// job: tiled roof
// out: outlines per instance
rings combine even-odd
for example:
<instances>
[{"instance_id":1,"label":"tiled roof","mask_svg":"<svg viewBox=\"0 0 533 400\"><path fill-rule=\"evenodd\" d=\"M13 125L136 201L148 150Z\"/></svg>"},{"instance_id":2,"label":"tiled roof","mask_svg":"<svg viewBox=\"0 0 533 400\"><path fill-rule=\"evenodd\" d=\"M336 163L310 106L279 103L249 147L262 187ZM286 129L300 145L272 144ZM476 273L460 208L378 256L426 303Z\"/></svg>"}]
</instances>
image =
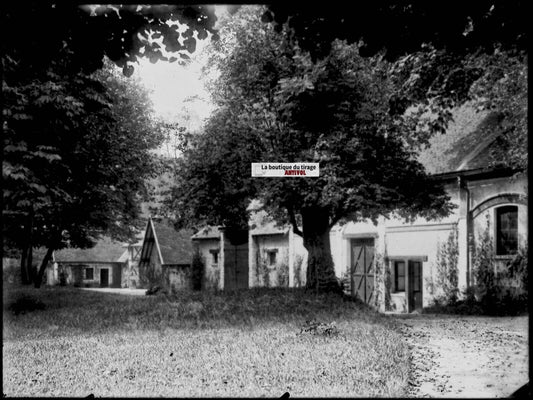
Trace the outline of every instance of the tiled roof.
<instances>
[{"instance_id":1,"label":"tiled roof","mask_svg":"<svg viewBox=\"0 0 533 400\"><path fill-rule=\"evenodd\" d=\"M428 173L433 174L461 171L480 168L487 168L493 160L488 150L495 142L501 132L498 117L485 111L476 111L472 105L467 104L454 110L454 120L450 124L445 134L437 134L430 139L430 146L420 152L418 160L424 165Z\"/></svg>"},{"instance_id":2,"label":"tiled roof","mask_svg":"<svg viewBox=\"0 0 533 400\"><path fill-rule=\"evenodd\" d=\"M193 231L185 229L177 231L168 221L158 221L152 220L161 253L163 260L163 264L190 264L193 254L193 248L191 238Z\"/></svg>"},{"instance_id":3,"label":"tiled roof","mask_svg":"<svg viewBox=\"0 0 533 400\"><path fill-rule=\"evenodd\" d=\"M78 248L63 249L55 252L55 261L60 262L117 262L127 249L123 247L124 243L112 240L108 237L103 237L99 240L98 240L94 247L86 249L76 249Z\"/></svg>"},{"instance_id":4,"label":"tiled roof","mask_svg":"<svg viewBox=\"0 0 533 400\"><path fill-rule=\"evenodd\" d=\"M192 235L192 239L216 239L220 238L220 231L218 227L212 226L208 226L199 230L196 234Z\"/></svg>"}]
</instances>

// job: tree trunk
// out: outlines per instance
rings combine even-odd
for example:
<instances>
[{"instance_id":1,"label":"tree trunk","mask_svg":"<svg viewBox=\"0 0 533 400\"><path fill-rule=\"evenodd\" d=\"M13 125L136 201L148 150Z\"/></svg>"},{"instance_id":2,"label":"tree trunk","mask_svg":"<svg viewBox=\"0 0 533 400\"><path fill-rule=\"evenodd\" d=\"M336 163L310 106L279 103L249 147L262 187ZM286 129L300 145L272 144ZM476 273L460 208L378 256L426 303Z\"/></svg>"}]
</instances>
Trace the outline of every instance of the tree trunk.
<instances>
[{"instance_id":1,"label":"tree trunk","mask_svg":"<svg viewBox=\"0 0 533 400\"><path fill-rule=\"evenodd\" d=\"M319 208L313 208L302 211L302 222L304 245L308 252L308 257L306 278L306 288L318 292L343 292L336 277L331 252L329 234L329 215L326 210Z\"/></svg>"},{"instance_id":2,"label":"tree trunk","mask_svg":"<svg viewBox=\"0 0 533 400\"><path fill-rule=\"evenodd\" d=\"M28 213L28 218L26 222L26 239L24 245L22 249L21 260L21 279L23 284L31 284L33 280L32 261L33 261L32 252L33 242L32 244L33 222L33 208L31 208Z\"/></svg>"},{"instance_id":3,"label":"tree trunk","mask_svg":"<svg viewBox=\"0 0 533 400\"><path fill-rule=\"evenodd\" d=\"M36 275L32 264L33 264L33 249L31 241L31 236L30 238L30 245L28 249L28 254L26 262L27 262L27 266L26 268L29 278L29 283L33 282L35 275Z\"/></svg>"},{"instance_id":4,"label":"tree trunk","mask_svg":"<svg viewBox=\"0 0 533 400\"><path fill-rule=\"evenodd\" d=\"M25 285L30 284L31 282L29 272L27 269L27 264L28 248L26 244L22 249L21 254L21 262L20 266L21 270L21 283Z\"/></svg>"},{"instance_id":5,"label":"tree trunk","mask_svg":"<svg viewBox=\"0 0 533 400\"><path fill-rule=\"evenodd\" d=\"M35 288L40 288L43 279L44 273L49 262L51 260L54 249L51 245L48 249L46 254L42 262L38 271L35 275L34 280L34 284Z\"/></svg>"}]
</instances>

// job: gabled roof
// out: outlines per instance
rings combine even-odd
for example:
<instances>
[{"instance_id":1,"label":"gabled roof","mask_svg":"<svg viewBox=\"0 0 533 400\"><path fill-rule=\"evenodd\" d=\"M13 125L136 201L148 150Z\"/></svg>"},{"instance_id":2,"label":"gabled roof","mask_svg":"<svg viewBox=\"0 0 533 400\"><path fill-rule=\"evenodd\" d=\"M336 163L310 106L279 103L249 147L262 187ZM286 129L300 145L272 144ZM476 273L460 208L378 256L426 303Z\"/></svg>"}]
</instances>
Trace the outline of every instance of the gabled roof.
<instances>
[{"instance_id":1,"label":"gabled roof","mask_svg":"<svg viewBox=\"0 0 533 400\"><path fill-rule=\"evenodd\" d=\"M494 113L489 113L485 111L476 111L472 105L466 104L453 111L454 120L450 123L446 133L433 136L430 140L430 146L420 152L418 159L430 174L438 174L463 171L474 169L488 169L493 161L492 154L489 150L496 142L502 131L498 116Z\"/></svg>"},{"instance_id":2,"label":"gabled roof","mask_svg":"<svg viewBox=\"0 0 533 400\"><path fill-rule=\"evenodd\" d=\"M192 239L196 240L201 239L219 239L221 234L221 232L219 228L215 226L208 226L199 230L196 234L192 235Z\"/></svg>"},{"instance_id":3,"label":"gabled roof","mask_svg":"<svg viewBox=\"0 0 533 400\"><path fill-rule=\"evenodd\" d=\"M162 264L190 264L193 254L193 248L191 239L192 231L186 229L177 231L168 220L157 220L149 218L142 250L143 256L147 248L147 241L153 237L155 244L152 251L157 251Z\"/></svg>"},{"instance_id":4,"label":"gabled roof","mask_svg":"<svg viewBox=\"0 0 533 400\"><path fill-rule=\"evenodd\" d=\"M112 240L111 238L105 236L98 240L93 248L85 249L79 249L75 248L58 250L54 254L54 258L56 262L118 262L127 249L123 248L124 243Z\"/></svg>"}]
</instances>

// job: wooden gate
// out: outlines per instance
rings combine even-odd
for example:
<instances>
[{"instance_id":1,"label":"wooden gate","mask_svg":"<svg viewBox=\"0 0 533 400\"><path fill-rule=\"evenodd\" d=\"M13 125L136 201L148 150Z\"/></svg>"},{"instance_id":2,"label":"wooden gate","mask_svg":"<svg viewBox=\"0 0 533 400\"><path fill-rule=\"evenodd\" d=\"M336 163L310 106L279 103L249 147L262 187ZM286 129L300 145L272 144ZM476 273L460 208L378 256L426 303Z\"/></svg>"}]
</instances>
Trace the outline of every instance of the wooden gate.
<instances>
[{"instance_id":1,"label":"wooden gate","mask_svg":"<svg viewBox=\"0 0 533 400\"><path fill-rule=\"evenodd\" d=\"M351 245L352 249L352 258L351 295L357 297L366 303L371 304L374 299L374 272L373 268L374 260L374 238L364 238L362 239L352 239Z\"/></svg>"},{"instance_id":2,"label":"wooden gate","mask_svg":"<svg viewBox=\"0 0 533 400\"><path fill-rule=\"evenodd\" d=\"M248 257L248 243L236 246L227 245L224 250L224 289L237 289L248 288L248 266L249 262Z\"/></svg>"}]
</instances>

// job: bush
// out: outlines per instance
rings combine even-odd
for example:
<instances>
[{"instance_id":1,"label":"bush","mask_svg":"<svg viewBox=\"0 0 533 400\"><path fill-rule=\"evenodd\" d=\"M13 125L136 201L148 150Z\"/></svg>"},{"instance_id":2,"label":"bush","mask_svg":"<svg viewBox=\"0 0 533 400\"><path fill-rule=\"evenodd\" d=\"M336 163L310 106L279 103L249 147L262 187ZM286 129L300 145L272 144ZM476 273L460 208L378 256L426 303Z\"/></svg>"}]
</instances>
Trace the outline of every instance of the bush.
<instances>
[{"instance_id":1,"label":"bush","mask_svg":"<svg viewBox=\"0 0 533 400\"><path fill-rule=\"evenodd\" d=\"M280 287L289 287L289 267L287 262L283 262L278 268L277 275L277 286Z\"/></svg>"},{"instance_id":2,"label":"bush","mask_svg":"<svg viewBox=\"0 0 533 400\"><path fill-rule=\"evenodd\" d=\"M192 268L191 273L192 286L193 290L202 290L202 281L204 276L205 266L201 255L199 249L197 249L193 255L191 267Z\"/></svg>"},{"instance_id":3,"label":"bush","mask_svg":"<svg viewBox=\"0 0 533 400\"><path fill-rule=\"evenodd\" d=\"M438 246L435 265L436 274L435 281L432 276L426 280L429 289L429 293L434 296L433 302L435 306L444 305L452 305L457 302L459 293L458 282L458 229L456 225L449 235L446 241Z\"/></svg>"},{"instance_id":4,"label":"bush","mask_svg":"<svg viewBox=\"0 0 533 400\"><path fill-rule=\"evenodd\" d=\"M489 226L487 228L474 249L472 267L474 278L474 285L464 292L464 300L453 303L448 303L437 297L433 305L423 310L427 313L437 313L502 316L507 315L519 315L528 312L528 282L527 259L528 246L521 247L513 258L502 271L497 272L492 239L490 235Z\"/></svg>"},{"instance_id":5,"label":"bush","mask_svg":"<svg viewBox=\"0 0 533 400\"><path fill-rule=\"evenodd\" d=\"M294 261L294 272L293 270L294 276L294 286L297 287L301 287L303 286L302 279L302 269L303 259L300 255L296 255Z\"/></svg>"},{"instance_id":6,"label":"bush","mask_svg":"<svg viewBox=\"0 0 533 400\"><path fill-rule=\"evenodd\" d=\"M10 304L8 308L12 313L16 315L23 314L37 310L45 310L45 304L39 300L27 295L22 295L24 296L19 297L16 301Z\"/></svg>"}]
</instances>

